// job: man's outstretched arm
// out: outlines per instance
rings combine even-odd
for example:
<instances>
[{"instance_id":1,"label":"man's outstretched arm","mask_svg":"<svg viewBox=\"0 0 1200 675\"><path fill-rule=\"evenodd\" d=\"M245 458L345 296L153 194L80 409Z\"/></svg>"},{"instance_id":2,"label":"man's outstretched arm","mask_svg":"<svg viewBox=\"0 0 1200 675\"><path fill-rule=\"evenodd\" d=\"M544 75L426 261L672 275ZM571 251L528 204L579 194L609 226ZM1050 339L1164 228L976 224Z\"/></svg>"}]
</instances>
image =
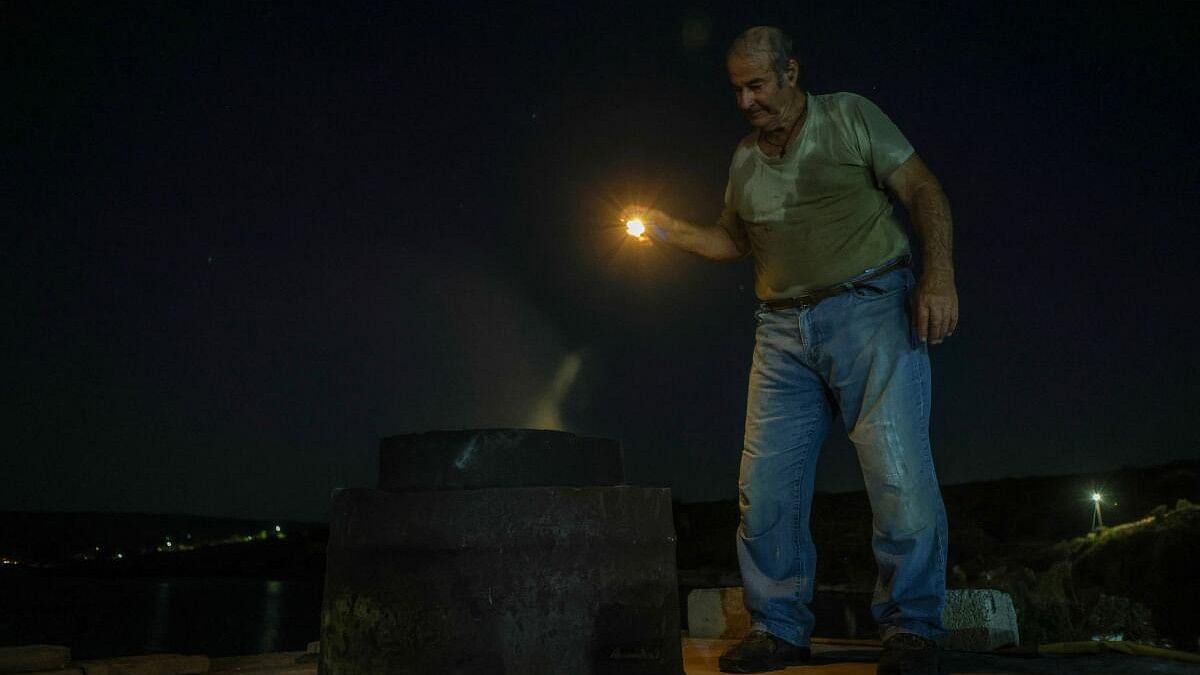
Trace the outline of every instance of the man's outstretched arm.
<instances>
[{"instance_id":1,"label":"man's outstretched arm","mask_svg":"<svg viewBox=\"0 0 1200 675\"><path fill-rule=\"evenodd\" d=\"M908 213L921 245L922 272L913 300L913 323L921 340L937 345L956 330L959 316L959 306L955 283L952 251L953 247L952 222L949 202L937 179L917 155L914 154L890 175L884 183L900 199Z\"/></svg>"},{"instance_id":2,"label":"man's outstretched arm","mask_svg":"<svg viewBox=\"0 0 1200 675\"><path fill-rule=\"evenodd\" d=\"M744 257L745 253L740 250L725 229L719 226L700 226L685 220L675 218L657 209L638 207L633 207L632 213L638 214L646 225L650 236L656 240L709 259L719 261L735 260Z\"/></svg>"}]
</instances>

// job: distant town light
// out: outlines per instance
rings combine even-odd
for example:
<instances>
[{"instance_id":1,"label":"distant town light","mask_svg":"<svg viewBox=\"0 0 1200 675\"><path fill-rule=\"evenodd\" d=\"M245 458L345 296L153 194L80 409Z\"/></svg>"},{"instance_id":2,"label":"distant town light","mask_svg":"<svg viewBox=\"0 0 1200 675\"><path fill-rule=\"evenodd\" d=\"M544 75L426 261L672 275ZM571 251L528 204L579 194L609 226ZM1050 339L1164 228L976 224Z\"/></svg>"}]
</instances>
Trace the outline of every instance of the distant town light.
<instances>
[{"instance_id":1,"label":"distant town light","mask_svg":"<svg viewBox=\"0 0 1200 675\"><path fill-rule=\"evenodd\" d=\"M274 530L276 533L280 533L282 530L281 526L279 525L275 525Z\"/></svg>"}]
</instances>

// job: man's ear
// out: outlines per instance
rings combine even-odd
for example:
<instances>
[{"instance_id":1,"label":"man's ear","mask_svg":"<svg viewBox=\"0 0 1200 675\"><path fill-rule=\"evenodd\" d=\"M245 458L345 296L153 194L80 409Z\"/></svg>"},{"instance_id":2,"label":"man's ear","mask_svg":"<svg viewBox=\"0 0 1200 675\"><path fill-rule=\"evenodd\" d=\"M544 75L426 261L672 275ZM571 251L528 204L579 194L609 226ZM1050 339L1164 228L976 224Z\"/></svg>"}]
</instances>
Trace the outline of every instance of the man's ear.
<instances>
[{"instance_id":1,"label":"man's ear","mask_svg":"<svg viewBox=\"0 0 1200 675\"><path fill-rule=\"evenodd\" d=\"M789 58L786 74L786 80L794 87L798 82L802 73L802 65L794 58Z\"/></svg>"}]
</instances>

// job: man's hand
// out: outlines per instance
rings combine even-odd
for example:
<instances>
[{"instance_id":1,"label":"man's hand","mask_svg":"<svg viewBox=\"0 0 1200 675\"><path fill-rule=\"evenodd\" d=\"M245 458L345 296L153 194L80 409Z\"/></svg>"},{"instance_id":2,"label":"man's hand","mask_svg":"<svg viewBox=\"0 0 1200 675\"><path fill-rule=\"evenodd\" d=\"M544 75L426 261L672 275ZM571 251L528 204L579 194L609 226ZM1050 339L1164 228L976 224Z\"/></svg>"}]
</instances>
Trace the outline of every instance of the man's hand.
<instances>
[{"instance_id":1,"label":"man's hand","mask_svg":"<svg viewBox=\"0 0 1200 675\"><path fill-rule=\"evenodd\" d=\"M647 234L653 239L709 259L721 261L738 259L744 256L725 230L719 226L700 227L688 221L673 217L657 209L643 206L631 206L625 211L624 218L640 218L646 228Z\"/></svg>"},{"instance_id":2,"label":"man's hand","mask_svg":"<svg viewBox=\"0 0 1200 675\"><path fill-rule=\"evenodd\" d=\"M952 273L938 270L929 270L922 274L913 298L913 326L922 342L938 345L947 337L952 336L958 324L959 308L958 298Z\"/></svg>"},{"instance_id":3,"label":"man's hand","mask_svg":"<svg viewBox=\"0 0 1200 675\"><path fill-rule=\"evenodd\" d=\"M672 226L674 219L664 212L650 207L634 206L627 211L626 218L639 218L646 227L646 232L651 238L665 243L669 237L669 230Z\"/></svg>"}]
</instances>

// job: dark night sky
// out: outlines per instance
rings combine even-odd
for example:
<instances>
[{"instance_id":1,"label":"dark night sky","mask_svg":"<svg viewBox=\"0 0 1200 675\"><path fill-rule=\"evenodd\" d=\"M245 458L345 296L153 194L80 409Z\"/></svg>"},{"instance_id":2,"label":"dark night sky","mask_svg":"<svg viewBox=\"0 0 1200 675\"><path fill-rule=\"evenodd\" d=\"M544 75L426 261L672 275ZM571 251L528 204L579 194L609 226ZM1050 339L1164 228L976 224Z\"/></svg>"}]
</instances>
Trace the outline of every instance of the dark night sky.
<instances>
[{"instance_id":1,"label":"dark night sky","mask_svg":"<svg viewBox=\"0 0 1200 675\"><path fill-rule=\"evenodd\" d=\"M561 423L564 429L621 439L631 482L669 486L685 501L734 497L754 310L750 264L719 265L661 248L632 247L615 227L621 206L640 199L694 219L712 222L719 210L729 157L746 127L730 96L722 59L729 39L751 24L776 23L794 33L811 92L854 91L888 111L941 180L953 205L962 318L958 335L934 351L934 452L943 484L1013 475L1093 471L1197 456L1197 344L1198 68L1190 55L1199 23L1192 3L960 3L906 7L903 3L557 4L536 8L448 3L405 9L398 4L168 3L0 3L0 9L3 80L2 341L4 510L117 510L324 519L331 487L373 485L379 437L428 429ZM852 451L836 431L820 463L823 490L855 489L860 481Z\"/></svg>"}]
</instances>

